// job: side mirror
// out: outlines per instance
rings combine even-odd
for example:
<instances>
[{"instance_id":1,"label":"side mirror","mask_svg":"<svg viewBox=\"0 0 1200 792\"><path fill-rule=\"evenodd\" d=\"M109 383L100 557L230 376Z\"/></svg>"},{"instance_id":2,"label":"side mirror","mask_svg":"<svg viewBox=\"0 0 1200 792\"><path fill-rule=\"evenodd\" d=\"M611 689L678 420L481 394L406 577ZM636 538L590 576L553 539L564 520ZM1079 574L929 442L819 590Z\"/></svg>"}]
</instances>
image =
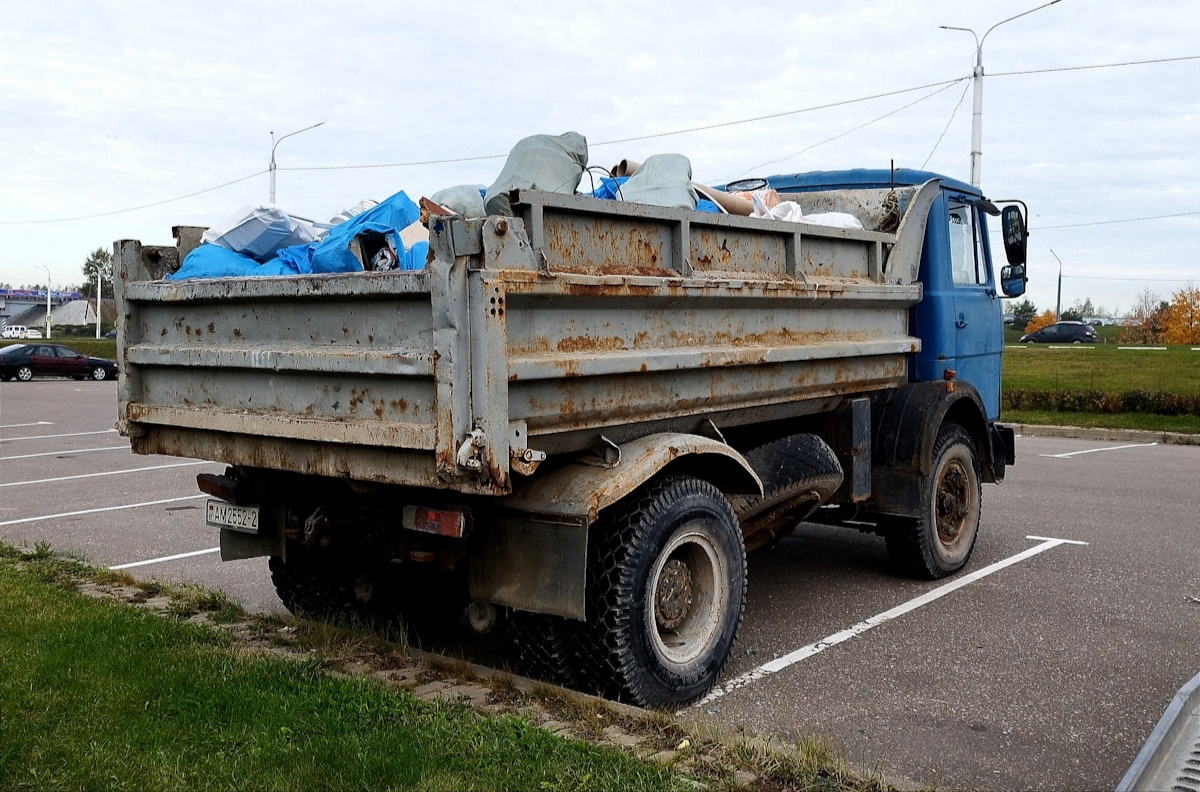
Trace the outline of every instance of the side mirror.
<instances>
[{"instance_id":1,"label":"side mirror","mask_svg":"<svg viewBox=\"0 0 1200 792\"><path fill-rule=\"evenodd\" d=\"M1017 206L1013 205L1006 205L1001 212L1001 223L1005 250L1007 259L1010 265L1021 265L1022 277L1024 277L1023 268L1027 260L1027 255L1026 251L1028 235L1025 220Z\"/></svg>"},{"instance_id":2,"label":"side mirror","mask_svg":"<svg viewBox=\"0 0 1200 792\"><path fill-rule=\"evenodd\" d=\"M1019 264L1005 266L1001 268L1001 288L1006 297L1019 297L1025 293L1027 281L1024 264Z\"/></svg>"}]
</instances>

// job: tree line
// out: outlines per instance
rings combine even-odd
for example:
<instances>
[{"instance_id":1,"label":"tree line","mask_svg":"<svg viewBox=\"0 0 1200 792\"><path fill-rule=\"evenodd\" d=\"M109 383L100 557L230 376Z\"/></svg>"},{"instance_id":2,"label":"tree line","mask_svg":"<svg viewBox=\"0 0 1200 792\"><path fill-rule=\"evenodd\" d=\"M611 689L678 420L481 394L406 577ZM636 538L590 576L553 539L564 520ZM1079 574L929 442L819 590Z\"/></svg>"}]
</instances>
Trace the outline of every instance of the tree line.
<instances>
[{"instance_id":1,"label":"tree line","mask_svg":"<svg viewBox=\"0 0 1200 792\"><path fill-rule=\"evenodd\" d=\"M1168 301L1147 288L1138 295L1131 309L1123 318L1119 342L1137 344L1200 344L1200 287L1190 285L1172 294ZM1061 316L1056 317L1053 311L1048 309L1040 313L1032 302L1027 298L1011 307L1015 327L1024 327L1024 333L1034 332L1057 321L1080 321L1090 317L1103 315L1103 309L1094 309L1089 299L1063 311Z\"/></svg>"}]
</instances>

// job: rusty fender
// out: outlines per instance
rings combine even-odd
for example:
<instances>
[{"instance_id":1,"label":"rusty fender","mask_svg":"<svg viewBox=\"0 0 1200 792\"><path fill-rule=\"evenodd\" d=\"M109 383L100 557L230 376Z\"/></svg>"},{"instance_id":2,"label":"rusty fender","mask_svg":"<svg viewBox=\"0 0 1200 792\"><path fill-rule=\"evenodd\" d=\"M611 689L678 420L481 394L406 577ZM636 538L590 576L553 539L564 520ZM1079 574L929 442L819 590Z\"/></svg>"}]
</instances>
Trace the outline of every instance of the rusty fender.
<instances>
[{"instance_id":1,"label":"rusty fender","mask_svg":"<svg viewBox=\"0 0 1200 792\"><path fill-rule=\"evenodd\" d=\"M531 479L512 495L499 499L504 511L489 527L482 548L470 559L470 596L520 610L584 620L588 527L601 512L665 469L706 479L727 494L762 494L762 483L741 454L723 443L703 436L681 433L658 433L625 443L606 465L575 462Z\"/></svg>"},{"instance_id":2,"label":"rusty fender","mask_svg":"<svg viewBox=\"0 0 1200 792\"><path fill-rule=\"evenodd\" d=\"M726 494L762 494L762 483L743 456L725 443L704 436L682 433L658 433L630 441L620 446L619 462L609 467L577 462L560 467L517 488L514 494L500 501L505 508L529 513L581 518L588 524L596 520L600 511L618 501L670 465L672 470L706 480Z\"/></svg>"}]
</instances>

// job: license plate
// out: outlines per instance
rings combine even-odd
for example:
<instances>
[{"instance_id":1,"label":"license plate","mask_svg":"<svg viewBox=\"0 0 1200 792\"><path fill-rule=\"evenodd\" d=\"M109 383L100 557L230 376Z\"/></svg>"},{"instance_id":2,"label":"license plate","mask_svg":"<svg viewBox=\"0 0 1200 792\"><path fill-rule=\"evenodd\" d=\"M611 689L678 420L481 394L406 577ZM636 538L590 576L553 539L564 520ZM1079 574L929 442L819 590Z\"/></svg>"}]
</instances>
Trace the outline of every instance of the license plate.
<instances>
[{"instance_id":1,"label":"license plate","mask_svg":"<svg viewBox=\"0 0 1200 792\"><path fill-rule=\"evenodd\" d=\"M206 505L206 523L210 526L225 528L247 533L257 534L259 529L259 518L260 512L258 507L246 507L233 505L223 501L209 499Z\"/></svg>"}]
</instances>

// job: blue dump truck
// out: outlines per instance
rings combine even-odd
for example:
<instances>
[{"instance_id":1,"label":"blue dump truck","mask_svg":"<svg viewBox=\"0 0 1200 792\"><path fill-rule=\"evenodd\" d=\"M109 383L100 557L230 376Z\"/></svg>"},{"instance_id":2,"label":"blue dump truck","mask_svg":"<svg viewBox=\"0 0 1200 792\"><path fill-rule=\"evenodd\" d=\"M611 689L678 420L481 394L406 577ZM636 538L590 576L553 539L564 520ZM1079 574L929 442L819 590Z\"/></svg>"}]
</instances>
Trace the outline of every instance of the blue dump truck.
<instances>
[{"instance_id":1,"label":"blue dump truck","mask_svg":"<svg viewBox=\"0 0 1200 792\"><path fill-rule=\"evenodd\" d=\"M641 705L675 708L712 688L734 644L743 611L747 551L774 544L805 520L878 533L901 569L930 579L952 574L967 564L981 526L981 484L1000 482L1014 459L1012 431L998 422L1003 295L1024 292L1026 227L1020 202L988 202L976 188L935 174L908 170L859 170L780 176L732 188L770 187L809 217L832 212L857 218L852 228L665 208L529 190L513 190L507 216L430 215L428 260L421 270L167 281L204 229L178 227L174 246L116 242L120 428L136 452L220 461L226 472L197 477L225 560L266 556L282 603L297 614L397 617L421 630L463 618L482 632L504 623L526 672ZM1003 261L989 249L988 224L1002 225Z\"/></svg>"}]
</instances>

